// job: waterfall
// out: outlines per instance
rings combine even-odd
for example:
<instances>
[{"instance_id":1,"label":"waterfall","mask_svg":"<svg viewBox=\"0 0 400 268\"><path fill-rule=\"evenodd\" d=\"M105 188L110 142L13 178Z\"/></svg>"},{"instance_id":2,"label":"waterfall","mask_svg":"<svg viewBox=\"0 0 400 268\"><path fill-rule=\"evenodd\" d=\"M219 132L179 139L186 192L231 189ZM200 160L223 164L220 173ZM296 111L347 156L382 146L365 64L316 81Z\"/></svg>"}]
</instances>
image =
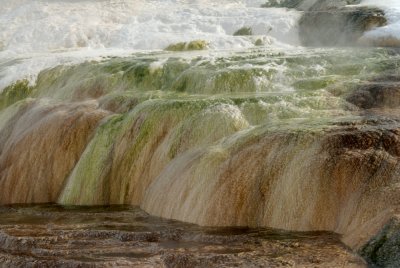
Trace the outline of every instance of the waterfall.
<instances>
[{"instance_id":1,"label":"waterfall","mask_svg":"<svg viewBox=\"0 0 400 268\"><path fill-rule=\"evenodd\" d=\"M91 206L126 205L139 207L151 215L209 227L273 228L294 231L328 231L340 234L343 242L360 253L373 251L372 239L381 239L378 232L396 232L400 201L398 197L400 181L399 53L397 39L398 12L397 3L383 4L376 1L339 1L335 4L325 1L193 1L47 1L0 1L0 95L0 205L55 203L62 206ZM0 230L0 239L13 240Z\"/></svg>"}]
</instances>

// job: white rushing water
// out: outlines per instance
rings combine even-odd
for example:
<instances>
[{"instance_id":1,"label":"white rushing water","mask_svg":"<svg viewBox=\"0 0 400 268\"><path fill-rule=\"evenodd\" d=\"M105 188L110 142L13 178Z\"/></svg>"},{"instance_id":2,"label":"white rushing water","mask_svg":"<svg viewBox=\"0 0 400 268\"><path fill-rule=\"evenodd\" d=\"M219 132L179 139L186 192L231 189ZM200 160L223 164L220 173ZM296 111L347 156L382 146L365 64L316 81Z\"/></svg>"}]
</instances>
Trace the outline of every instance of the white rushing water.
<instances>
[{"instance_id":1,"label":"white rushing water","mask_svg":"<svg viewBox=\"0 0 400 268\"><path fill-rule=\"evenodd\" d=\"M252 48L256 39L261 38L267 46L288 48L298 47L298 21L302 12L280 8L263 8L259 7L267 0L98 0L61 0L57 1L47 0L0 0L0 90L19 79L28 78L33 82L40 71L61 64L73 64L110 55L123 56L139 51L148 51L161 50L171 44L199 39L209 42L210 51ZM389 22L388 26L371 31L366 35L377 36L400 36L400 0L364 0L362 4L379 6L386 11ZM251 27L255 36L233 36L233 33L242 27Z\"/></svg>"},{"instance_id":2,"label":"white rushing water","mask_svg":"<svg viewBox=\"0 0 400 268\"><path fill-rule=\"evenodd\" d=\"M143 50L160 50L173 43L201 39L209 42L210 49L240 49L254 46L254 38L232 36L234 32L244 26L252 28L254 34L272 43L298 45L297 23L300 13L292 10L260 8L264 0L217 0L120 0L86 1L75 0L71 1L29 0L0 0L0 89L21 77L30 76L34 77L40 70L59 64L74 63L104 55L122 55Z\"/></svg>"}]
</instances>

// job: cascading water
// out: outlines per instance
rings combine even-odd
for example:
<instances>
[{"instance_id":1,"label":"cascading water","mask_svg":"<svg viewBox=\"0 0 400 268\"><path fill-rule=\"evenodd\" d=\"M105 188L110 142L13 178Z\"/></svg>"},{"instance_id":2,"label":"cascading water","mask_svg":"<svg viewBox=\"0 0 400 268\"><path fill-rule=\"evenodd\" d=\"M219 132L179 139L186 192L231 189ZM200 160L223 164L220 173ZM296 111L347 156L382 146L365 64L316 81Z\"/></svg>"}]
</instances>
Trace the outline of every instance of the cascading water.
<instances>
[{"instance_id":1,"label":"cascading water","mask_svg":"<svg viewBox=\"0 0 400 268\"><path fill-rule=\"evenodd\" d=\"M0 244L0 266L48 265L74 267L78 265L129 266L201 267L238 265L247 266L274 266L336 267L342 263L349 267L363 267L366 263L346 249L331 232L315 234L316 244L308 242L313 233L286 233L274 238L265 235L266 227L294 231L328 231L340 234L342 241L375 265L396 267L398 263L398 234L400 151L400 54L398 48L399 3L371 1L269 1L248 0L226 1L146 1L142 0L116 1L0 1L0 176L0 205ZM325 244L317 261L306 257L307 249ZM199 225L208 228L150 217L138 207L152 215ZM224 231L223 227L255 228L248 232ZM345 33L335 40L325 34L344 29ZM20 204L56 203L60 205L26 207ZM283 246L273 239L290 239L292 244ZM68 259L63 265L51 255ZM323 21L311 32L312 21ZM119 255L118 247L126 249L130 254ZM231 252L221 246L225 243L236 249ZM55 243L54 248L45 247L45 243ZM332 25L345 17L345 23ZM88 245L100 249L96 254ZM248 247L237 246L244 241Z\"/></svg>"}]
</instances>

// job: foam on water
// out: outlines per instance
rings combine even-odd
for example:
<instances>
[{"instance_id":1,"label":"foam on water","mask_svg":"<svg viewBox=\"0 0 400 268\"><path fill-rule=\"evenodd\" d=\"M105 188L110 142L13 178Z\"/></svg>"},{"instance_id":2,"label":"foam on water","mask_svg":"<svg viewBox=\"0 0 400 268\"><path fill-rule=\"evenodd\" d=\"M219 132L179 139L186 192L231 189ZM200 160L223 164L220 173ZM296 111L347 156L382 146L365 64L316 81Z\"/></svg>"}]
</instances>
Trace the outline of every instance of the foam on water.
<instances>
[{"instance_id":1,"label":"foam on water","mask_svg":"<svg viewBox=\"0 0 400 268\"><path fill-rule=\"evenodd\" d=\"M40 70L60 64L74 63L101 55L121 55L143 50L160 50L173 43L202 39L210 42L210 49L240 49L254 46L254 38L233 36L234 32L244 26L251 27L254 34L258 35L272 43L298 45L297 24L300 12L281 9L272 9L260 8L264 0L238 0L234 1L222 0L217 1L203 0L123 0L101 1L62 1L0 0L0 89L18 79L29 76L35 77Z\"/></svg>"},{"instance_id":2,"label":"foam on water","mask_svg":"<svg viewBox=\"0 0 400 268\"><path fill-rule=\"evenodd\" d=\"M32 83L41 70L63 64L74 64L89 60L97 60L104 56L125 56L140 51L154 51L161 50L171 44L199 39L209 42L210 56L219 56L217 51L226 50L243 49L254 47L256 39L261 38L269 47L295 48L299 45L298 36L298 20L302 13L294 10L259 7L267 0L107 0L96 1L84 0L59 1L43 0L0 0L0 90L19 79L28 78ZM383 8L389 21L389 25L367 32L366 37L400 37L400 3L396 0L363 0L362 5L375 5ZM234 32L243 26L251 27L255 36L233 36Z\"/></svg>"},{"instance_id":3,"label":"foam on water","mask_svg":"<svg viewBox=\"0 0 400 268\"><path fill-rule=\"evenodd\" d=\"M1 11L1 36L3 49L10 50L17 53L55 51L86 47L92 48L157 49L162 49L171 43L191 40L201 38L210 41L213 48L245 47L250 45L246 38L232 37L233 33L242 26L252 27L255 34L265 35L267 34L285 42L296 43L295 25L297 17L292 12L281 9L269 9L259 8L263 1L257 0L220 1L198 0L179 1L175 0L161 1L127 0L111 1L35 1L19 0L19 1L3 1Z\"/></svg>"}]
</instances>

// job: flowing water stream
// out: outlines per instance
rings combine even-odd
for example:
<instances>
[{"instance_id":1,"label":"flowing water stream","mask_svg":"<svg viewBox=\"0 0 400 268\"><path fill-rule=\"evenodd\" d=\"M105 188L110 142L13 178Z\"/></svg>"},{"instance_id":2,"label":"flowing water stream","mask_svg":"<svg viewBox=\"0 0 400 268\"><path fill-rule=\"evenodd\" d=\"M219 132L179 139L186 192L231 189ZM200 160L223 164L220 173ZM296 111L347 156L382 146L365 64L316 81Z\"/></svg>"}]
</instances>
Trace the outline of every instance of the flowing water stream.
<instances>
[{"instance_id":1,"label":"flowing water stream","mask_svg":"<svg viewBox=\"0 0 400 268\"><path fill-rule=\"evenodd\" d=\"M383 251L372 240L386 226L392 227L400 210L399 188L400 182L400 49L395 45L399 38L400 5L394 1L380 2L368 0L341 7L340 12L350 14L354 8L373 8L374 26L357 35L356 46L303 47L304 14L318 15L321 11L268 7L261 7L266 1L250 0L222 1L194 0L56 1L0 0L0 169L0 222L0 266L65 267L87 266L200 267L218 266L265 267L364 267L367 263L352 252L357 252L375 265L396 267L396 253L380 258L384 252L395 252L400 240L396 240ZM365 40L386 46L365 46ZM233 34L241 29L248 34ZM383 24L380 11L386 16Z\"/></svg>"}]
</instances>

